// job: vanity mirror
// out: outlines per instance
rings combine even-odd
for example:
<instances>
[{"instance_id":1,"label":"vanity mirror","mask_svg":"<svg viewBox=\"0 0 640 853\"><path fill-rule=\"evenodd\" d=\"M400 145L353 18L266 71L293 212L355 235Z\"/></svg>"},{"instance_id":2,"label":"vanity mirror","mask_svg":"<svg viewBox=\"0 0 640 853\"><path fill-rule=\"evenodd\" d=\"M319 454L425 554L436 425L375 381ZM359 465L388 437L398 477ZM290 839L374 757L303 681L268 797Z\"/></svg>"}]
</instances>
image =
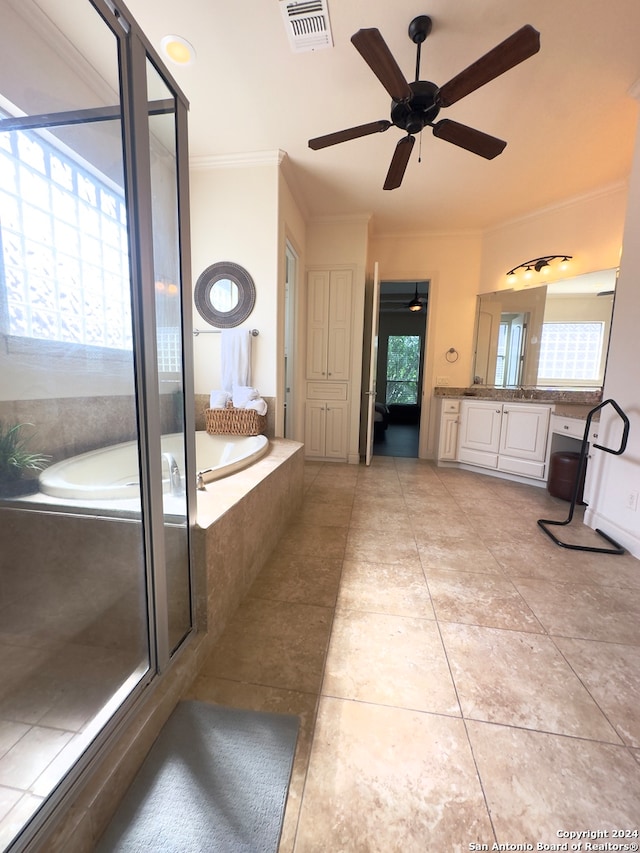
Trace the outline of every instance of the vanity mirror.
<instances>
[{"instance_id":1,"label":"vanity mirror","mask_svg":"<svg viewBox=\"0 0 640 853\"><path fill-rule=\"evenodd\" d=\"M617 271L612 269L582 275L537 287L481 294L478 298L474 354L473 384L497 387L569 388L580 389L600 388L603 384L611 323Z\"/></svg>"},{"instance_id":2,"label":"vanity mirror","mask_svg":"<svg viewBox=\"0 0 640 853\"><path fill-rule=\"evenodd\" d=\"M247 271L237 264L229 262L220 262L207 267L197 280L194 292L195 305L201 317L216 328L230 328L240 325L251 313L255 304L256 292L253 280Z\"/></svg>"}]
</instances>

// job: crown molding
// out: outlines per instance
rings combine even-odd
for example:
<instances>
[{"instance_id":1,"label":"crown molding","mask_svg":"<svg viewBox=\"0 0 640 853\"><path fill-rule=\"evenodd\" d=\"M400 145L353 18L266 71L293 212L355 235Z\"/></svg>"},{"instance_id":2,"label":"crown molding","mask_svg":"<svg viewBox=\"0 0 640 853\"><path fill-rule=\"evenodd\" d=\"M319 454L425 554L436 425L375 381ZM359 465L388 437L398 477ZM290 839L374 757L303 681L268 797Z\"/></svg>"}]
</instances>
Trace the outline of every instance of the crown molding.
<instances>
[{"instance_id":1,"label":"crown molding","mask_svg":"<svg viewBox=\"0 0 640 853\"><path fill-rule=\"evenodd\" d=\"M277 148L276 150L272 150L240 153L236 154L193 156L189 159L190 168L194 170L211 170L227 168L242 168L269 165L280 166L287 153Z\"/></svg>"},{"instance_id":2,"label":"crown molding","mask_svg":"<svg viewBox=\"0 0 640 853\"><path fill-rule=\"evenodd\" d=\"M484 235L500 231L510 227L516 226L557 211L563 210L585 202L599 199L607 196L611 196L628 190L628 180L622 180L604 186L585 193L570 197L553 204L540 208L518 217L503 221L484 230Z\"/></svg>"},{"instance_id":3,"label":"crown molding","mask_svg":"<svg viewBox=\"0 0 640 853\"><path fill-rule=\"evenodd\" d=\"M335 224L343 222L368 224L371 220L372 214L368 213L356 213L352 214L341 214L311 217L308 221L308 225L314 225Z\"/></svg>"}]
</instances>

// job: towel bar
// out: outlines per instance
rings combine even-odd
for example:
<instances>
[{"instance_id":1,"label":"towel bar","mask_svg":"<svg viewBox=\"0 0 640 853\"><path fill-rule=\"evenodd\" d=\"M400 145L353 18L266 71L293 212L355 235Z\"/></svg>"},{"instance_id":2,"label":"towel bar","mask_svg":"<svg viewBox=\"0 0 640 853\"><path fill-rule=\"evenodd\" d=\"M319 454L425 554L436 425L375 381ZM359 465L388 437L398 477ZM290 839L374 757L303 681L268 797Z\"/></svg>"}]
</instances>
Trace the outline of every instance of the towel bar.
<instances>
[{"instance_id":1,"label":"towel bar","mask_svg":"<svg viewBox=\"0 0 640 853\"><path fill-rule=\"evenodd\" d=\"M223 330L221 329L208 329L202 330L195 328L193 330L193 335L197 336L201 334L221 334ZM259 330L255 329L250 329L248 333L254 337L259 335Z\"/></svg>"}]
</instances>

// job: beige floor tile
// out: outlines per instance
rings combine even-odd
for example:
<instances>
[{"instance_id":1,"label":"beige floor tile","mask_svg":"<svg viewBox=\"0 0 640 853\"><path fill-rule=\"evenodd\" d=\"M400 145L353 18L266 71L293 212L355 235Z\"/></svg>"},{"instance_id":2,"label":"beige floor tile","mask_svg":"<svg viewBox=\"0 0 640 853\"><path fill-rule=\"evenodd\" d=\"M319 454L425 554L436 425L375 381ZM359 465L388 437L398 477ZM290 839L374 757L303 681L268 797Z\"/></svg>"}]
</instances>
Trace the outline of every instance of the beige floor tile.
<instances>
[{"instance_id":1,"label":"beige floor tile","mask_svg":"<svg viewBox=\"0 0 640 853\"><path fill-rule=\"evenodd\" d=\"M338 608L434 619L434 612L429 593L419 561L417 559L409 563L392 565L384 563L374 563L344 560L337 604Z\"/></svg>"},{"instance_id":2,"label":"beige floor tile","mask_svg":"<svg viewBox=\"0 0 640 853\"><path fill-rule=\"evenodd\" d=\"M40 807L44 801L40 798L29 794L24 794L0 822L0 849L4 850L22 829Z\"/></svg>"},{"instance_id":3,"label":"beige floor tile","mask_svg":"<svg viewBox=\"0 0 640 853\"><path fill-rule=\"evenodd\" d=\"M543 633L542 627L513 584L509 579L501 576L469 572L441 571L427 567L426 572L429 589L437 617L441 621L452 622L538 633Z\"/></svg>"},{"instance_id":4,"label":"beige floor tile","mask_svg":"<svg viewBox=\"0 0 640 853\"><path fill-rule=\"evenodd\" d=\"M441 535L431 530L416 533L418 551L423 566L426 570L431 568L436 569L502 575L503 571L490 550L477 540L475 536L467 534L462 539L456 536L453 524L454 534L445 533Z\"/></svg>"},{"instance_id":5,"label":"beige floor tile","mask_svg":"<svg viewBox=\"0 0 640 853\"><path fill-rule=\"evenodd\" d=\"M294 853L373 853L425 853L429 851L467 851L470 839L491 836L491 827L462 721L445 717L334 699L324 698L321 703Z\"/></svg>"},{"instance_id":6,"label":"beige floor tile","mask_svg":"<svg viewBox=\"0 0 640 853\"><path fill-rule=\"evenodd\" d=\"M323 557L331 559L343 559L348 528L339 526L323 526L294 523L288 529L280 540L277 547L279 554L318 557Z\"/></svg>"},{"instance_id":7,"label":"beige floor tile","mask_svg":"<svg viewBox=\"0 0 640 853\"><path fill-rule=\"evenodd\" d=\"M359 528L378 530L390 529L397 535L401 535L408 539L413 539L413 527L402 502L395 502L396 508L392 509L383 505L360 506L356 504L352 512L350 522L350 529ZM399 503L401 508L397 509Z\"/></svg>"},{"instance_id":8,"label":"beige floor tile","mask_svg":"<svg viewBox=\"0 0 640 853\"><path fill-rule=\"evenodd\" d=\"M464 625L441 623L440 628L463 713L466 718L604 741L619 744L620 739L592 698L566 662L550 638L535 634Z\"/></svg>"},{"instance_id":9,"label":"beige floor tile","mask_svg":"<svg viewBox=\"0 0 640 853\"><path fill-rule=\"evenodd\" d=\"M395 564L416 561L418 553L413 534L384 529L350 528L348 534L344 555L345 559L353 561L380 562Z\"/></svg>"},{"instance_id":10,"label":"beige floor tile","mask_svg":"<svg viewBox=\"0 0 640 853\"><path fill-rule=\"evenodd\" d=\"M636 645L640 645L640 621L637 617L640 612L640 590L567 583L548 583L534 579L515 579L515 585L545 628L554 635Z\"/></svg>"},{"instance_id":11,"label":"beige floor tile","mask_svg":"<svg viewBox=\"0 0 640 853\"><path fill-rule=\"evenodd\" d=\"M640 694L640 649L636 646L632 646L603 642L558 638L554 641L559 648L625 743L635 747L640 747L640 707L638 701Z\"/></svg>"},{"instance_id":12,"label":"beige floor tile","mask_svg":"<svg viewBox=\"0 0 640 853\"><path fill-rule=\"evenodd\" d=\"M340 504L336 505L329 501L315 499L311 497L307 497L296 516L295 521L300 524L305 525L348 527L350 522L351 516L350 507L344 504Z\"/></svg>"},{"instance_id":13,"label":"beige floor tile","mask_svg":"<svg viewBox=\"0 0 640 853\"><path fill-rule=\"evenodd\" d=\"M201 669L201 675L205 675L311 693L319 692L333 612L331 608L297 603L248 598L241 605Z\"/></svg>"},{"instance_id":14,"label":"beige floor tile","mask_svg":"<svg viewBox=\"0 0 640 853\"><path fill-rule=\"evenodd\" d=\"M277 548L274 554L257 577L249 593L252 597L312 604L330 607L335 606L340 580L342 560L282 554Z\"/></svg>"},{"instance_id":15,"label":"beige floor tile","mask_svg":"<svg viewBox=\"0 0 640 853\"><path fill-rule=\"evenodd\" d=\"M468 721L469 735L498 840L502 844L530 844L535 851L537 844L559 844L567 840L558 838L558 830L608 830L626 828L637 829L640 799L640 764L634 761L626 749L612 745ZM604 842L617 841L609 836ZM491 838L484 838L489 844L491 850ZM586 850L584 840L580 849Z\"/></svg>"},{"instance_id":16,"label":"beige floor tile","mask_svg":"<svg viewBox=\"0 0 640 853\"><path fill-rule=\"evenodd\" d=\"M453 715L459 715L460 711L436 624L431 620L343 610L337 610L335 618L322 688L322 694L344 698Z\"/></svg>"}]
</instances>

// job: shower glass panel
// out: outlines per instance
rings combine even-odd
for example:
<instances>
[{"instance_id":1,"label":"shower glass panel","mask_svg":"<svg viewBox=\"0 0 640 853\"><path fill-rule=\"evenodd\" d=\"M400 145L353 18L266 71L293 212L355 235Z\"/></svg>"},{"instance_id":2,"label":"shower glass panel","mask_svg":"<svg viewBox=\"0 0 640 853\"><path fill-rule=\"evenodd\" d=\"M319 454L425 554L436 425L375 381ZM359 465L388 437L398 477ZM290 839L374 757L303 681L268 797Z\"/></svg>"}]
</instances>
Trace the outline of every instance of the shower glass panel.
<instances>
[{"instance_id":1,"label":"shower glass panel","mask_svg":"<svg viewBox=\"0 0 640 853\"><path fill-rule=\"evenodd\" d=\"M164 547L166 558L165 589L167 614L169 655L176 649L191 628L191 596L189 566L189 550L184 423L184 377L182 355L182 324L180 244L178 214L177 137L175 97L152 62L147 58L147 96L150 104L149 115L153 243L153 256L155 283L156 334L160 411L163 451L162 458L164 494Z\"/></svg>"},{"instance_id":2,"label":"shower glass panel","mask_svg":"<svg viewBox=\"0 0 640 853\"><path fill-rule=\"evenodd\" d=\"M139 488L140 409L135 370L130 239L131 206L127 198L118 38L87 0L0 0L0 422L4 428L23 423L29 449L48 456L51 463L121 442L133 442L134 464L123 476L132 483L130 499L105 500L92 496L91 485L114 472L92 469L74 498L33 493L29 470L10 496L0 497L0 849L5 849L30 819L40 811L126 699L148 681L155 666L149 643L148 556Z\"/></svg>"}]
</instances>

